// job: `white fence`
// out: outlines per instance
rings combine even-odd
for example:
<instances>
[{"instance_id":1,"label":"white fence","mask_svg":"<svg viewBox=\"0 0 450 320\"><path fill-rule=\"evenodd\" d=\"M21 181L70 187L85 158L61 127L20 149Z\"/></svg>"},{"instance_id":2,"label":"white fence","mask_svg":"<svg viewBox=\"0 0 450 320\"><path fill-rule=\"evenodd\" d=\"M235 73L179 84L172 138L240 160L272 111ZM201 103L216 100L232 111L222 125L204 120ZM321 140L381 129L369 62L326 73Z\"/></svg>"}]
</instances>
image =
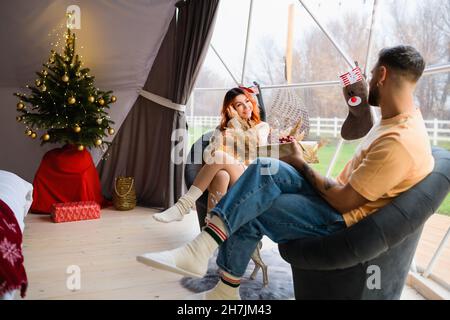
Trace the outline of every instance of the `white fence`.
<instances>
[{"instance_id":1,"label":"white fence","mask_svg":"<svg viewBox=\"0 0 450 320\"><path fill-rule=\"evenodd\" d=\"M315 118L310 118L310 133L320 136L329 136L338 137L340 132L341 127L345 119L339 118L325 118L317 117ZM450 141L450 121L434 119L432 120L425 120L426 127L433 145L437 145L440 141ZM220 122L220 116L196 116L192 117L188 116L187 119L188 123L191 128L196 127L202 127L205 129L214 129Z\"/></svg>"}]
</instances>

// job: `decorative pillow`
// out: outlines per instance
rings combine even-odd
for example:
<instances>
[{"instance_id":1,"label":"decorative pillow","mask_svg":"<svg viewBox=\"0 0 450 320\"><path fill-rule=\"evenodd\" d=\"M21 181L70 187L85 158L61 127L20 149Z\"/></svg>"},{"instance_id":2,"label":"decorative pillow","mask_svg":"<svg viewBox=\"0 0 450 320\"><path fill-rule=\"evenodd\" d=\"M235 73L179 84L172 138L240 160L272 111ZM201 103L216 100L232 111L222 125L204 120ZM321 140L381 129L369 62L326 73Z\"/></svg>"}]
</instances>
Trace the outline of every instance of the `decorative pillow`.
<instances>
[{"instance_id":1,"label":"decorative pillow","mask_svg":"<svg viewBox=\"0 0 450 320\"><path fill-rule=\"evenodd\" d=\"M8 171L0 170L0 199L4 201L14 213L21 229L23 233L24 227L24 219L28 212L32 203L33 185L16 175Z\"/></svg>"}]
</instances>

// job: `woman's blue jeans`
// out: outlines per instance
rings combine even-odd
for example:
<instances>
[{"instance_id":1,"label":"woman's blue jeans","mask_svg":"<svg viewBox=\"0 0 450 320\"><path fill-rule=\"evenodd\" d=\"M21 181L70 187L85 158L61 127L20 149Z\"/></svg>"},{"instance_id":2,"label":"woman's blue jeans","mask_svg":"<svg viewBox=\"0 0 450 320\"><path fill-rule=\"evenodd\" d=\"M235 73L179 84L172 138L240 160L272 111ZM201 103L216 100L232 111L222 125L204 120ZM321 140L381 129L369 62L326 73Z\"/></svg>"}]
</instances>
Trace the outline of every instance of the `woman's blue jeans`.
<instances>
[{"instance_id":1,"label":"woman's blue jeans","mask_svg":"<svg viewBox=\"0 0 450 320\"><path fill-rule=\"evenodd\" d=\"M341 214L329 205L315 190L311 185L295 168L284 162L271 158L259 158L251 164L240 178L226 194L211 212L219 216L225 223L229 237L219 248L217 263L220 268L233 275L239 277L243 276L252 254L264 234L277 243L281 243L296 239L307 237L324 236L345 228L346 226Z\"/></svg>"}]
</instances>

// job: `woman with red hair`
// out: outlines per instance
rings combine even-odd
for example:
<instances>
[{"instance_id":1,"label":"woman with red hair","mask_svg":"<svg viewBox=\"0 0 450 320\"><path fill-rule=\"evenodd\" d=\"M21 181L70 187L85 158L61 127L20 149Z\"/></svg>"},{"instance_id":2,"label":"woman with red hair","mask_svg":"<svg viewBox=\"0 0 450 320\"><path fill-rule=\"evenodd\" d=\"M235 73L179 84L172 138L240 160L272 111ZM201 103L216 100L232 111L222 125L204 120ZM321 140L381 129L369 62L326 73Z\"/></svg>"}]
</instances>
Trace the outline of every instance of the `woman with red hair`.
<instances>
[{"instance_id":1,"label":"woman with red hair","mask_svg":"<svg viewBox=\"0 0 450 320\"><path fill-rule=\"evenodd\" d=\"M208 201L208 211L214 207L233 184L238 180L249 164L255 160L257 156L256 150L258 146L267 144L270 129L268 124L260 119L259 109L255 99L248 88L233 88L227 92L224 98L221 114L222 118L220 124L215 131L204 153L205 164L200 171L187 193L180 198L174 206L162 212L152 215L156 220L162 222L181 221L186 213L187 215L198 199L207 188L209 192Z\"/></svg>"}]
</instances>

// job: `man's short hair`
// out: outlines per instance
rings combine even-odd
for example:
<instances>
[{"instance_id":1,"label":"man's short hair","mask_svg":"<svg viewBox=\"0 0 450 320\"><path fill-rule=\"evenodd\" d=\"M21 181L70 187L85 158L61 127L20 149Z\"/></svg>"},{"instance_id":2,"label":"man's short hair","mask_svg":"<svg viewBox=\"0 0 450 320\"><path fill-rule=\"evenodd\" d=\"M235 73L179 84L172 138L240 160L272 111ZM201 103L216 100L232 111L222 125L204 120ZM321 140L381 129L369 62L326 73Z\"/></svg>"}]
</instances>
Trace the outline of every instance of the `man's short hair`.
<instances>
[{"instance_id":1,"label":"man's short hair","mask_svg":"<svg viewBox=\"0 0 450 320\"><path fill-rule=\"evenodd\" d=\"M394 47L382 49L379 54L378 65L383 65L395 70L401 75L405 77L410 81L417 82L421 76L425 68L425 62L422 56L415 48L411 46L400 45Z\"/></svg>"}]
</instances>

